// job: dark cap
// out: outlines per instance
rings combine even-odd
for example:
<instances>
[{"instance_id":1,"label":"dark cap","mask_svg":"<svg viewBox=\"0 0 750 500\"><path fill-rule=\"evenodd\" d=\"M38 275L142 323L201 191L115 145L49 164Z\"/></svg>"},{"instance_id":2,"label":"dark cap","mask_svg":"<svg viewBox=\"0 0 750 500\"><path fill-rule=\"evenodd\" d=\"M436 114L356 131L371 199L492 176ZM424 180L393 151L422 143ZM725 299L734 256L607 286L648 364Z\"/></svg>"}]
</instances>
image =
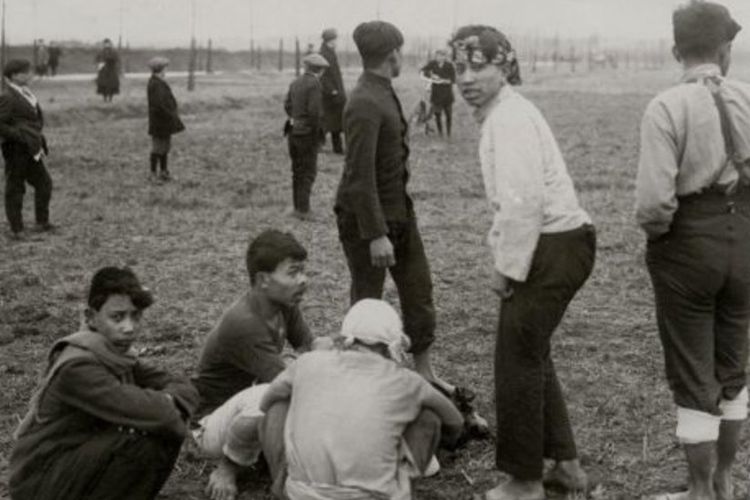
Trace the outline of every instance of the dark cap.
<instances>
[{"instance_id":1,"label":"dark cap","mask_svg":"<svg viewBox=\"0 0 750 500\"><path fill-rule=\"evenodd\" d=\"M725 6L715 3L698 0L693 0L687 4L677 9L673 14L673 28L675 45L680 53L687 55L691 54L700 55L707 55L712 53L723 44L732 41L741 29L740 25L733 19Z\"/></svg>"},{"instance_id":2,"label":"dark cap","mask_svg":"<svg viewBox=\"0 0 750 500\"><path fill-rule=\"evenodd\" d=\"M390 23L382 21L371 21L359 24L354 31L353 36L354 41L360 54L364 58L385 56L403 45L404 41L403 35L397 27Z\"/></svg>"},{"instance_id":3,"label":"dark cap","mask_svg":"<svg viewBox=\"0 0 750 500\"><path fill-rule=\"evenodd\" d=\"M323 41L329 41L338 38L338 34L335 28L326 28L322 33L322 37Z\"/></svg>"},{"instance_id":4,"label":"dark cap","mask_svg":"<svg viewBox=\"0 0 750 500\"><path fill-rule=\"evenodd\" d=\"M110 267L105 267L98 270L93 277L90 286L88 300L88 305L94 309L99 310L111 295L124 295L129 296L135 307L142 310L147 308L154 303L153 297L150 291L141 285L133 271L128 268Z\"/></svg>"},{"instance_id":5,"label":"dark cap","mask_svg":"<svg viewBox=\"0 0 750 500\"><path fill-rule=\"evenodd\" d=\"M6 63L3 69L3 77L9 78L16 74L29 72L31 69L31 61L24 59L12 59Z\"/></svg>"}]
</instances>

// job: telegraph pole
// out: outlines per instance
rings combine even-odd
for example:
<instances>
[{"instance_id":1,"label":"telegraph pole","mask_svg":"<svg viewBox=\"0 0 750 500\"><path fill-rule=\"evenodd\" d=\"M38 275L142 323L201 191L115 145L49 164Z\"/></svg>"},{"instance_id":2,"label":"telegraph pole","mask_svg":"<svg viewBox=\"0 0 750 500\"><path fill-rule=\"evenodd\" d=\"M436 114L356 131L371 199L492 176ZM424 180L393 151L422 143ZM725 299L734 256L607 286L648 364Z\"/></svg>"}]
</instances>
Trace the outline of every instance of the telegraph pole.
<instances>
[{"instance_id":1,"label":"telegraph pole","mask_svg":"<svg viewBox=\"0 0 750 500\"><path fill-rule=\"evenodd\" d=\"M192 92L195 88L196 44L195 30L196 20L196 0L191 0L190 9L191 38L188 73L187 90Z\"/></svg>"},{"instance_id":2,"label":"telegraph pole","mask_svg":"<svg viewBox=\"0 0 750 500\"><path fill-rule=\"evenodd\" d=\"M2 11L0 23L0 29L2 30L0 34L0 67L4 68L6 61L6 0L2 0ZM6 82L5 78L2 78L2 90L5 90L6 86Z\"/></svg>"}]
</instances>

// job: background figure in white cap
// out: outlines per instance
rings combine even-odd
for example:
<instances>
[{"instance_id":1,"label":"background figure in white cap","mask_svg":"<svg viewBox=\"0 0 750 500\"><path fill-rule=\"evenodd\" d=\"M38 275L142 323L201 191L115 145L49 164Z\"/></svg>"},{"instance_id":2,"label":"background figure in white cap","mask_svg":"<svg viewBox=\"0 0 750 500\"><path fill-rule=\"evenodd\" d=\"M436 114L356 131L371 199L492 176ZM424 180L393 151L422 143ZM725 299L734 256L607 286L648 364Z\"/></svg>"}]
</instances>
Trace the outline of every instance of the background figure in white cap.
<instances>
[{"instance_id":1,"label":"background figure in white cap","mask_svg":"<svg viewBox=\"0 0 750 500\"><path fill-rule=\"evenodd\" d=\"M333 153L343 154L341 134L343 127L343 112L346 101L346 95L340 68L335 50L338 37L337 31L331 27L322 32L322 43L319 51L329 64L329 68L324 73L321 79L323 94L324 126L322 143L325 144L325 135L330 133Z\"/></svg>"},{"instance_id":2,"label":"background figure in white cap","mask_svg":"<svg viewBox=\"0 0 750 500\"><path fill-rule=\"evenodd\" d=\"M305 68L304 74L293 81L290 86L285 101L284 106L288 119L284 128L284 133L287 137L292 166L293 210L292 215L302 220L307 220L311 217L310 208L310 195L317 173L317 158L319 147L318 139L322 126L323 115L321 77L329 64L320 54L314 53L305 56L302 61Z\"/></svg>"},{"instance_id":3,"label":"background figure in white cap","mask_svg":"<svg viewBox=\"0 0 750 500\"><path fill-rule=\"evenodd\" d=\"M273 381L267 390L261 403L261 409L266 409L277 402L291 399L285 430L285 444L288 467L286 494L290 500L325 500L372 498L411 499L410 478L418 476L428 476L440 470L434 455L439 444L454 447L463 427L463 418L450 401L417 373L400 365L409 346L399 315L388 303L375 299L363 299L355 304L346 315L342 327L344 349L305 353Z\"/></svg>"},{"instance_id":4,"label":"background figure in white cap","mask_svg":"<svg viewBox=\"0 0 750 500\"><path fill-rule=\"evenodd\" d=\"M152 148L150 156L150 167L152 180L169 181L171 177L168 167L168 155L171 149L171 136L184 130L184 125L179 116L177 102L169 85L165 80L165 70L170 61L163 57L155 57L148 62L152 75L147 86L148 101L149 125L148 133L152 138ZM157 175L157 164L160 170Z\"/></svg>"}]
</instances>

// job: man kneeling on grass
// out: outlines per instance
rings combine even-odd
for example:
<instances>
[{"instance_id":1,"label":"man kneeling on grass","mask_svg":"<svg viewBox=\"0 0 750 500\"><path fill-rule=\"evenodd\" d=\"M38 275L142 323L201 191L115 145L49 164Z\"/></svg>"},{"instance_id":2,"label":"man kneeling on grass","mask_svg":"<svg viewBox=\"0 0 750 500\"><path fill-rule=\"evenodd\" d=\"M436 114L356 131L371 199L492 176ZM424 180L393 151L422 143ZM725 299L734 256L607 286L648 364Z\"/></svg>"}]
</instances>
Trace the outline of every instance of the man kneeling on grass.
<instances>
[{"instance_id":1,"label":"man kneeling on grass","mask_svg":"<svg viewBox=\"0 0 750 500\"><path fill-rule=\"evenodd\" d=\"M448 399L417 373L401 366L410 341L404 333L400 317L392 307L381 300L363 299L354 305L345 317L342 327L344 346L342 350L318 351L303 355L276 378L267 389L261 403L261 410L267 410L282 402L290 400L284 435L288 473L284 491L290 500L411 500L410 478L435 474L439 468L435 455L438 445L454 446L462 432L464 422L461 414Z\"/></svg>"},{"instance_id":2,"label":"man kneeling on grass","mask_svg":"<svg viewBox=\"0 0 750 500\"><path fill-rule=\"evenodd\" d=\"M155 498L172 470L187 429L186 423L197 403L197 393L190 383L138 360L131 352L131 344L138 335L142 311L153 303L152 297L129 269L106 267L95 273L90 288L85 325L81 331L57 341L52 347L43 381L31 401L29 410L16 432L17 441L10 459L10 492L12 500L68 500L72 499L147 500Z\"/></svg>"},{"instance_id":3,"label":"man kneeling on grass","mask_svg":"<svg viewBox=\"0 0 750 500\"><path fill-rule=\"evenodd\" d=\"M214 500L233 500L237 494L237 475L241 468L254 466L262 450L273 479L277 481L272 490L277 493L284 482L277 472L283 472L283 427L286 408L282 405L264 414L259 411L260 401L267 386L286 366L282 353L286 341L298 351L308 351L312 343L312 337L298 306L307 287L305 271L306 251L291 234L268 229L249 244L245 258L251 286L224 314L217 326L208 336L200 360L195 384L200 392L201 402L198 415L202 417L194 435L199 446L207 456L220 460L210 477L206 493Z\"/></svg>"}]
</instances>

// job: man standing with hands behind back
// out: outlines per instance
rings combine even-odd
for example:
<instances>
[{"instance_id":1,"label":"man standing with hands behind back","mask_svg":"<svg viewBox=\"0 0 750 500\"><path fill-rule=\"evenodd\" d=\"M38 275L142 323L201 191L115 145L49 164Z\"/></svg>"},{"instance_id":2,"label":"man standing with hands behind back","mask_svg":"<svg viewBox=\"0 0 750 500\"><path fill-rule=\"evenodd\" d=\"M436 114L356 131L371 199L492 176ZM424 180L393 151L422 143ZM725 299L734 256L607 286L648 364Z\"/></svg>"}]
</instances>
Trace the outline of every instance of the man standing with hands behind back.
<instances>
[{"instance_id":1,"label":"man standing with hands behind back","mask_svg":"<svg viewBox=\"0 0 750 500\"><path fill-rule=\"evenodd\" d=\"M486 422L474 412L471 403L473 396L469 390L454 386L439 378L433 371L430 347L434 340L435 318L430 270L417 224L412 201L407 192L409 147L407 143L408 129L399 100L390 82L399 75L402 61L401 49L404 39L399 29L387 22L373 21L360 24L354 31L353 38L363 61L364 71L351 93L344 111L344 130L347 143L345 166L338 190L335 208L340 238L351 275L351 304L365 298L381 298L387 268L397 287L404 321L404 329L410 341L416 371L454 401L466 417L468 429L481 435L487 431Z\"/></svg>"}]
</instances>

